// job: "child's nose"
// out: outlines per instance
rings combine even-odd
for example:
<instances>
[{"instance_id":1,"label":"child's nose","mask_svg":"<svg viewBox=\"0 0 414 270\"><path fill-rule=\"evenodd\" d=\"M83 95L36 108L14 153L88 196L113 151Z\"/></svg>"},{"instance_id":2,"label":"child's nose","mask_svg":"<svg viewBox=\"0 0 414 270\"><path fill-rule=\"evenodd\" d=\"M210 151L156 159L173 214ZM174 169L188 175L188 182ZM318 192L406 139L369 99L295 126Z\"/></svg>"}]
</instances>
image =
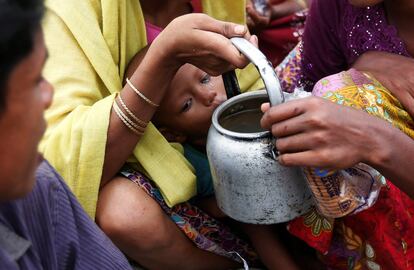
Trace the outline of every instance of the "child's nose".
<instances>
[{"instance_id":1,"label":"child's nose","mask_svg":"<svg viewBox=\"0 0 414 270\"><path fill-rule=\"evenodd\" d=\"M198 95L204 105L208 106L212 105L214 100L217 95L216 91L207 89L204 88L197 91L198 93Z\"/></svg>"}]
</instances>

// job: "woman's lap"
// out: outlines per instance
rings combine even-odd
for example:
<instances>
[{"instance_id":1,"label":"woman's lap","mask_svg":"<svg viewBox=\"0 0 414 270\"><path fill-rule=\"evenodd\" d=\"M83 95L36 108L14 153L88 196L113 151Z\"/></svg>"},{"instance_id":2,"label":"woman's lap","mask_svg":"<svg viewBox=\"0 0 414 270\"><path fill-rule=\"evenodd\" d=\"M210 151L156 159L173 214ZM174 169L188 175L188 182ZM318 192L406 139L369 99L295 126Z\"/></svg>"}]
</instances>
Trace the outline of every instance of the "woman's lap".
<instances>
[{"instance_id":1,"label":"woman's lap","mask_svg":"<svg viewBox=\"0 0 414 270\"><path fill-rule=\"evenodd\" d=\"M158 188L142 174L128 167L124 167L121 171L121 175L127 178L141 188L158 203L161 208L189 239L199 248L240 262L238 254L249 262L257 262L258 258L256 254L246 241L237 236L231 231L229 227L211 217L195 206L187 202L175 206L171 208L167 206Z\"/></svg>"},{"instance_id":2,"label":"woman's lap","mask_svg":"<svg viewBox=\"0 0 414 270\"><path fill-rule=\"evenodd\" d=\"M259 258L246 241L235 235L228 226L216 220L188 202L177 205L171 208L167 206L158 188L142 174L128 167L121 169L120 175L106 185L100 192L97 210L97 222L106 233L116 242L120 238L124 241L130 241L142 245L140 238L147 238L147 234L152 234L151 239L159 239L155 242L163 242L165 237L161 231L162 225L170 220L199 248L231 259L240 262L238 254L249 262L255 264ZM159 236L153 235L157 230ZM117 243L123 245L131 243Z\"/></svg>"}]
</instances>

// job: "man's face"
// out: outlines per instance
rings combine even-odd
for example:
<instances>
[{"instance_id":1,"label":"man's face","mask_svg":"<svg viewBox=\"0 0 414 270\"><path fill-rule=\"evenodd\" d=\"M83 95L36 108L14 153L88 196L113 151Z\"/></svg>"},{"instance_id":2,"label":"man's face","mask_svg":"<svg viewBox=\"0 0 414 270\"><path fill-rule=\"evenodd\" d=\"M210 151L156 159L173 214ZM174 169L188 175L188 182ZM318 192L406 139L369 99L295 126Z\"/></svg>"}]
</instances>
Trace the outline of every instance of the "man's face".
<instances>
[{"instance_id":1,"label":"man's face","mask_svg":"<svg viewBox=\"0 0 414 270\"><path fill-rule=\"evenodd\" d=\"M373 6L382 2L384 1L382 0L349 0L349 2L353 5L360 7L362 7Z\"/></svg>"},{"instance_id":2,"label":"man's face","mask_svg":"<svg viewBox=\"0 0 414 270\"><path fill-rule=\"evenodd\" d=\"M0 200L4 201L22 197L32 190L34 179L34 174L41 158L37 150L38 144L42 136L46 126L43 116L44 110L50 105L52 98L52 87L42 78L42 70L46 56L46 50L42 33L40 30L35 39L35 43L33 51L24 59L19 62L11 72L6 87L6 97L4 110L0 115Z\"/></svg>"},{"instance_id":3,"label":"man's face","mask_svg":"<svg viewBox=\"0 0 414 270\"><path fill-rule=\"evenodd\" d=\"M221 76L217 77L212 77L196 67L190 64L186 64L179 69L171 84L169 90L162 102L157 114L157 120L160 126L166 127L170 129L178 132L187 136L190 141L205 140L211 123L211 119L213 112L220 104L226 100L226 96L223 82Z\"/></svg>"}]
</instances>

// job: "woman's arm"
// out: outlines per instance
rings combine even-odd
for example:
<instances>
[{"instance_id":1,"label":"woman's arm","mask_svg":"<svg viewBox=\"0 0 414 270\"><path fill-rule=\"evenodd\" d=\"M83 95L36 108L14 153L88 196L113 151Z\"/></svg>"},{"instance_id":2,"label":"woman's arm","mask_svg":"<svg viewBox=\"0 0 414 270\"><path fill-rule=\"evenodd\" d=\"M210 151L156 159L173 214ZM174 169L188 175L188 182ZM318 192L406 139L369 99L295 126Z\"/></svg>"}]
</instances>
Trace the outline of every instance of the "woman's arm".
<instances>
[{"instance_id":1,"label":"woman's arm","mask_svg":"<svg viewBox=\"0 0 414 270\"><path fill-rule=\"evenodd\" d=\"M86 16L84 11L77 20L70 21L71 15L66 14L66 9L56 2L51 2L56 6L48 7L43 24L46 43L49 50L49 57L44 73L45 78L55 86L55 94L53 103L46 113L48 128L39 148L67 182L89 214L94 217L99 185L109 180L121 167L133 151L147 171L154 167L151 158L160 164L164 164L165 158L176 157L183 169L187 168L183 157L167 144L151 124L147 127L145 136L139 138L123 125L112 110L116 92L122 90L121 94L128 107L144 121L148 121L155 110L142 100L129 88L122 89L123 70L119 70L122 63L117 63L102 35L98 22L94 21L92 16ZM154 102L159 102L165 93L164 85L173 75L178 66L189 59L196 59L199 63L193 62L211 73L223 71L235 67L227 61L241 67L247 62L221 33L228 36L239 35L243 36L246 30L243 26L241 33L234 33L234 25L221 23L210 19L204 20L205 15L195 15L197 17L187 18L164 35L163 41L148 54L147 63L141 67L131 79L135 86ZM193 177L190 169L175 173L186 179ZM154 177L165 177L154 168ZM176 198L167 197L172 204L177 203ZM89 6L89 2L75 2L79 4ZM177 36L176 27L183 31ZM86 33L97 33L92 36Z\"/></svg>"},{"instance_id":2,"label":"woman's arm","mask_svg":"<svg viewBox=\"0 0 414 270\"><path fill-rule=\"evenodd\" d=\"M247 28L230 23L220 22L202 14L190 14L176 19L170 23L152 44L143 60L130 79L131 83L139 89L144 95L158 105L166 93L166 89L179 67L185 63L190 63L204 70L212 75L217 75L227 70L244 67L248 62L229 41L227 37L238 36L247 36ZM111 179L119 170L131 154L140 137L129 130L119 118L113 110L111 113L102 179L102 184ZM120 94L127 105L133 113L145 122L149 122L156 109L134 93L130 86L126 85ZM119 144L120 140L124 143Z\"/></svg>"},{"instance_id":3,"label":"woman's arm","mask_svg":"<svg viewBox=\"0 0 414 270\"><path fill-rule=\"evenodd\" d=\"M357 70L371 73L374 77L390 91L392 92L395 97L399 100L409 114L414 118L414 59L400 55L384 52L374 51L370 51L365 53L357 59L353 66Z\"/></svg>"},{"instance_id":4,"label":"woman's arm","mask_svg":"<svg viewBox=\"0 0 414 270\"><path fill-rule=\"evenodd\" d=\"M414 153L414 140L396 128L387 123L381 123L382 125L378 124L377 130L380 135L374 137L375 145L378 146L367 159L366 163L375 168L383 175L390 180L404 192L414 199Z\"/></svg>"}]
</instances>

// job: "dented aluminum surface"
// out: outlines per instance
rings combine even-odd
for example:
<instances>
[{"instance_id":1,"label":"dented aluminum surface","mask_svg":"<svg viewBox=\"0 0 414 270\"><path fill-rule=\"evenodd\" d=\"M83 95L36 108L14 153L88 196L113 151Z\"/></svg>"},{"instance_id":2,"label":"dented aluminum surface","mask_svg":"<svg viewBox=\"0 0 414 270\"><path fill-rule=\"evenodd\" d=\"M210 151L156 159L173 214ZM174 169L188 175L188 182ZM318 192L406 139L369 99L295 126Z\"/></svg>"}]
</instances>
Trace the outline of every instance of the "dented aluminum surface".
<instances>
[{"instance_id":1,"label":"dented aluminum surface","mask_svg":"<svg viewBox=\"0 0 414 270\"><path fill-rule=\"evenodd\" d=\"M217 202L220 209L229 216L239 221L256 224L274 224L288 221L305 213L313 204L313 200L305 179L300 168L284 167L275 160L272 153L274 149L273 138L269 132L243 133L234 132L224 129L220 124L220 118L229 113L233 113L252 106L259 106L268 99L265 91L259 91L242 94L230 99L217 108L213 116L213 123L209 131L207 145L207 153L212 173ZM292 95L286 95L286 99L291 99Z\"/></svg>"}]
</instances>

